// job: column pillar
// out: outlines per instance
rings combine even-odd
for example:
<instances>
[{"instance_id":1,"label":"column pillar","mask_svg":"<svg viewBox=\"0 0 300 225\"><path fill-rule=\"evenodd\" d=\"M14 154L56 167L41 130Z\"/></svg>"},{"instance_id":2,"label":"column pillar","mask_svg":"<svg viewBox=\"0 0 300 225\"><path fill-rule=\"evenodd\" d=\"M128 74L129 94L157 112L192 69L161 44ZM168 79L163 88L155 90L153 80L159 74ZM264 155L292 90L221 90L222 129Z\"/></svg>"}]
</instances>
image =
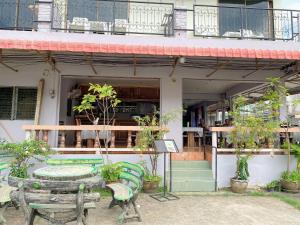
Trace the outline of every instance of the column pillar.
<instances>
[{"instance_id":1,"label":"column pillar","mask_svg":"<svg viewBox=\"0 0 300 225\"><path fill-rule=\"evenodd\" d=\"M51 26L52 8L52 1L54 0L42 0L42 1L37 2L38 6L37 23L38 31L46 32L50 32L51 30Z\"/></svg>"},{"instance_id":2,"label":"column pillar","mask_svg":"<svg viewBox=\"0 0 300 225\"><path fill-rule=\"evenodd\" d=\"M217 161L216 163L217 146L217 132L215 131L213 132L212 133L212 169L213 177L215 180L216 176L216 165Z\"/></svg>"},{"instance_id":3,"label":"column pillar","mask_svg":"<svg viewBox=\"0 0 300 225\"><path fill-rule=\"evenodd\" d=\"M161 104L161 108L160 110L162 115L175 110L181 110L183 106L182 105L182 79L180 78L176 78L176 81L168 76L166 76L161 78L160 89L161 101L160 106ZM183 148L182 124L182 113L180 113L176 119L168 124L169 133L167 133L166 138L174 139L181 152Z\"/></svg>"},{"instance_id":4,"label":"column pillar","mask_svg":"<svg viewBox=\"0 0 300 225\"><path fill-rule=\"evenodd\" d=\"M174 32L174 36L178 38L179 37L187 37L187 30L186 32L187 26L187 11L186 7L182 6L177 6L174 10L174 25L175 31ZM179 29L180 30L175 30L177 29Z\"/></svg>"}]
</instances>

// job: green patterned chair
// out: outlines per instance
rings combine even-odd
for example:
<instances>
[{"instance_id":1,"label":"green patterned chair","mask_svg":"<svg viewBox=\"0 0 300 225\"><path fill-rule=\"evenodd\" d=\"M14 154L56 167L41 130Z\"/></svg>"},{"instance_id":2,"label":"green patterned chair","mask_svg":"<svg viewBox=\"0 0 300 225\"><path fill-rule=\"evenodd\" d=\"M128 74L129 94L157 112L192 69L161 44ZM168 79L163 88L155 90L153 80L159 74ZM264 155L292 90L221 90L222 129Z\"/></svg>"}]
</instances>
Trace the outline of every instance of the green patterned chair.
<instances>
[{"instance_id":1,"label":"green patterned chair","mask_svg":"<svg viewBox=\"0 0 300 225\"><path fill-rule=\"evenodd\" d=\"M143 177L145 173L143 167L139 165L126 162L120 162L124 172L121 173L119 178L122 180L122 183L114 183L106 185L112 192L112 200L109 206L111 208L116 205L120 206L122 208L122 212L118 219L117 225L123 224L124 220L137 218L141 223L142 219L136 202L138 195L142 188L143 181ZM133 206L134 212L133 214L130 214L130 207Z\"/></svg>"}]
</instances>

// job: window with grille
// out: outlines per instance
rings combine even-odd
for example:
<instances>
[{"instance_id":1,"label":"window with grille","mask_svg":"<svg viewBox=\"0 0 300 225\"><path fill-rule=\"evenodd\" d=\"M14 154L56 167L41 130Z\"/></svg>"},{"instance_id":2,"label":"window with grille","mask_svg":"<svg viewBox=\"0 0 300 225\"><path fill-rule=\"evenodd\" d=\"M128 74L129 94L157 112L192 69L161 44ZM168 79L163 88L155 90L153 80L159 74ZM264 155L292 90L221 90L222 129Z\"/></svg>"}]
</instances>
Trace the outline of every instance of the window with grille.
<instances>
[{"instance_id":1,"label":"window with grille","mask_svg":"<svg viewBox=\"0 0 300 225\"><path fill-rule=\"evenodd\" d=\"M13 93L13 88L11 87L2 87L4 88L0 88L0 119L4 120L8 120L12 119L12 111Z\"/></svg>"},{"instance_id":2,"label":"window with grille","mask_svg":"<svg viewBox=\"0 0 300 225\"><path fill-rule=\"evenodd\" d=\"M35 88L12 87L0 87L0 119L5 120L30 120L34 119L36 106L37 93L37 89Z\"/></svg>"}]
</instances>

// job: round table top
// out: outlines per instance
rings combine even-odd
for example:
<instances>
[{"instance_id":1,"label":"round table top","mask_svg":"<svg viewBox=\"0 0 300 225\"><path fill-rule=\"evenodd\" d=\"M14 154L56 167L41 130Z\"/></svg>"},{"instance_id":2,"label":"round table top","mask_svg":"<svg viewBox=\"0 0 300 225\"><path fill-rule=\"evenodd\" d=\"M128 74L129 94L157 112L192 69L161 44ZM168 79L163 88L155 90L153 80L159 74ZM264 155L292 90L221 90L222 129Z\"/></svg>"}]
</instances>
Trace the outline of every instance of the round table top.
<instances>
[{"instance_id":1,"label":"round table top","mask_svg":"<svg viewBox=\"0 0 300 225\"><path fill-rule=\"evenodd\" d=\"M97 169L94 169L96 168L89 166L77 165L75 166L49 166L35 170L33 174L33 176L39 179L50 180L57 180L61 181L76 180L83 179L95 176L97 173Z\"/></svg>"}]
</instances>

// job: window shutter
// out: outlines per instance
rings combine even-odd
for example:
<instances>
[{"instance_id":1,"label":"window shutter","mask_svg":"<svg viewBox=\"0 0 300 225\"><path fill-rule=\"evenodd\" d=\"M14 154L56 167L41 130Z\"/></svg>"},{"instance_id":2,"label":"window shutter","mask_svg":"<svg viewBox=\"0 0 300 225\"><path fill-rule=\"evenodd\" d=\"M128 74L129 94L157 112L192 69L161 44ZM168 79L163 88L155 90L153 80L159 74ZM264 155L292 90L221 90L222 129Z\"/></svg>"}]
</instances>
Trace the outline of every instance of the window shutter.
<instances>
[{"instance_id":1,"label":"window shutter","mask_svg":"<svg viewBox=\"0 0 300 225\"><path fill-rule=\"evenodd\" d=\"M13 94L13 88L11 87L1 87L0 90L0 119L4 120L8 120L12 119L11 114L12 116L12 112Z\"/></svg>"},{"instance_id":2,"label":"window shutter","mask_svg":"<svg viewBox=\"0 0 300 225\"><path fill-rule=\"evenodd\" d=\"M16 108L16 118L14 119L21 120L30 120L34 119L36 107L37 95L37 89L35 88L17 88L17 94L16 101L17 99Z\"/></svg>"}]
</instances>

